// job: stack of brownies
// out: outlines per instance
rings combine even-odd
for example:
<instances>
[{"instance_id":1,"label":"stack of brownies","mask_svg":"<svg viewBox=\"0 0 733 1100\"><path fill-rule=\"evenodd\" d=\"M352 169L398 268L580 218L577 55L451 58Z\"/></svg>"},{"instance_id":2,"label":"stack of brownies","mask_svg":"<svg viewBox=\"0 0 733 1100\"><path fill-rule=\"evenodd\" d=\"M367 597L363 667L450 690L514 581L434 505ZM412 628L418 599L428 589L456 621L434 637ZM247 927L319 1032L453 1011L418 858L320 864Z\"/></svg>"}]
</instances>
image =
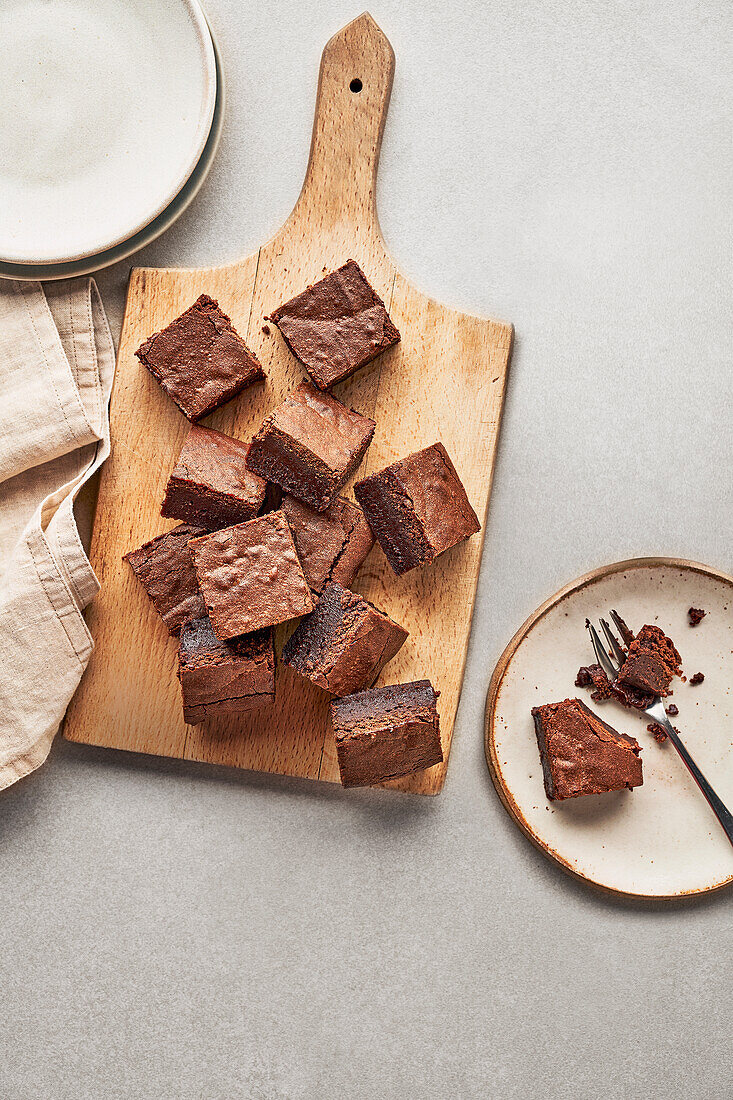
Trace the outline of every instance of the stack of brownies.
<instances>
[{"instance_id":1,"label":"stack of brownies","mask_svg":"<svg viewBox=\"0 0 733 1100\"><path fill-rule=\"evenodd\" d=\"M147 339L136 354L192 424L167 486L160 514L182 522L125 556L171 634L179 636L179 672L185 722L194 724L221 714L251 711L274 702L276 675L273 626L300 619L282 652L282 663L332 695L331 714L342 783L346 786L372 785L430 767L443 760L435 691L429 679L373 689L380 671L409 638L407 630L350 588L376 539L397 576L433 561L438 555L480 530L480 524L446 450L439 441L354 484L355 502L338 494L362 461L377 425L340 402L327 391L400 340L400 334L355 261L349 262L274 311L271 318L309 377L268 415L251 441L243 442L196 422L266 375L215 300L203 295L165 329Z\"/></svg>"}]
</instances>

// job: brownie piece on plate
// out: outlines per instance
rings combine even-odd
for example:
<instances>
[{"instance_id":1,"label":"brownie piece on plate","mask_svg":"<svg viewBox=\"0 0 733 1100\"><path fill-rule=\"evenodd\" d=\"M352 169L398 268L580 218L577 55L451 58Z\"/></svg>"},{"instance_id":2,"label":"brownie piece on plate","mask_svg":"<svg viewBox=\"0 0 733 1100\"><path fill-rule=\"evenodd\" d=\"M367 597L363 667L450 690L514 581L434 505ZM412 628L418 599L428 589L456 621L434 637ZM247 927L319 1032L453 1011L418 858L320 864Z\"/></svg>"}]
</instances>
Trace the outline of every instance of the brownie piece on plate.
<instances>
[{"instance_id":1,"label":"brownie piece on plate","mask_svg":"<svg viewBox=\"0 0 733 1100\"><path fill-rule=\"evenodd\" d=\"M256 516L265 502L266 482L247 468L245 461L249 445L213 429L197 425L192 425L167 485L166 493L161 510L162 515L195 523L209 530L244 522Z\"/></svg>"},{"instance_id":2,"label":"brownie piece on plate","mask_svg":"<svg viewBox=\"0 0 733 1100\"><path fill-rule=\"evenodd\" d=\"M333 582L349 587L374 544L374 536L361 508L346 498L338 496L325 511L319 512L293 497L285 496L281 503L292 532L297 552L308 583L315 593L320 594L326 585Z\"/></svg>"},{"instance_id":3,"label":"brownie piece on plate","mask_svg":"<svg viewBox=\"0 0 733 1100\"><path fill-rule=\"evenodd\" d=\"M323 390L346 378L400 340L400 333L392 322L382 301L370 285L355 260L348 260L344 265L273 311L271 315L292 352L303 366L316 386Z\"/></svg>"},{"instance_id":4,"label":"brownie piece on plate","mask_svg":"<svg viewBox=\"0 0 733 1100\"><path fill-rule=\"evenodd\" d=\"M331 713L342 785L348 787L371 785L402 777L438 764L443 759L436 702L439 695L428 680L369 689L331 702Z\"/></svg>"},{"instance_id":5,"label":"brownie piece on plate","mask_svg":"<svg viewBox=\"0 0 733 1100\"><path fill-rule=\"evenodd\" d=\"M232 326L229 318L214 299L204 294L190 307L163 330L150 336L135 353L189 420L197 421L232 398L246 387L265 378L262 366Z\"/></svg>"},{"instance_id":6,"label":"brownie piece on plate","mask_svg":"<svg viewBox=\"0 0 733 1100\"><path fill-rule=\"evenodd\" d=\"M324 591L313 612L302 620L284 647L282 658L284 663L320 687L339 696L349 695L372 685L384 665L396 655L408 636L408 632L360 596L333 582Z\"/></svg>"},{"instance_id":7,"label":"brownie piece on plate","mask_svg":"<svg viewBox=\"0 0 733 1100\"><path fill-rule=\"evenodd\" d=\"M618 732L601 720L577 698L531 708L541 760L545 788L548 799L556 800L633 788L642 784L642 764L639 757L640 747L636 740Z\"/></svg>"},{"instance_id":8,"label":"brownie piece on plate","mask_svg":"<svg viewBox=\"0 0 733 1100\"><path fill-rule=\"evenodd\" d=\"M653 696L666 696L673 677L681 673L680 656L674 645L661 629L653 625L644 625L629 646L627 657L618 674L617 679L620 684L625 684Z\"/></svg>"},{"instance_id":9,"label":"brownie piece on plate","mask_svg":"<svg viewBox=\"0 0 733 1100\"><path fill-rule=\"evenodd\" d=\"M214 635L208 615L188 621L182 628L180 637L178 674L182 691L184 719L189 724L194 725L208 718L227 713L249 711L273 702L275 690L275 665L272 628L268 628L223 642Z\"/></svg>"},{"instance_id":10,"label":"brownie piece on plate","mask_svg":"<svg viewBox=\"0 0 733 1100\"><path fill-rule=\"evenodd\" d=\"M275 483L288 493L310 505L318 511L325 511L332 503L338 491L361 461L375 430L375 421L350 409L327 394L321 393L307 382L299 385L286 400L268 415L252 442L247 459L248 467L264 479Z\"/></svg>"},{"instance_id":11,"label":"brownie piece on plate","mask_svg":"<svg viewBox=\"0 0 733 1100\"><path fill-rule=\"evenodd\" d=\"M416 567L433 561L438 555L480 530L480 524L445 448L441 443L435 443L356 483L354 492L394 572L400 575Z\"/></svg>"},{"instance_id":12,"label":"brownie piece on plate","mask_svg":"<svg viewBox=\"0 0 733 1100\"><path fill-rule=\"evenodd\" d=\"M187 620L205 614L205 605L199 587L189 546L191 540L205 533L205 529L187 524L182 524L157 537L124 556L172 635L177 635Z\"/></svg>"},{"instance_id":13,"label":"brownie piece on plate","mask_svg":"<svg viewBox=\"0 0 733 1100\"><path fill-rule=\"evenodd\" d=\"M276 511L240 524L192 540L191 549L199 582L213 630L217 637L225 640L269 626L278 624L307 613L314 609L311 594L298 559L288 523L282 511Z\"/></svg>"}]
</instances>

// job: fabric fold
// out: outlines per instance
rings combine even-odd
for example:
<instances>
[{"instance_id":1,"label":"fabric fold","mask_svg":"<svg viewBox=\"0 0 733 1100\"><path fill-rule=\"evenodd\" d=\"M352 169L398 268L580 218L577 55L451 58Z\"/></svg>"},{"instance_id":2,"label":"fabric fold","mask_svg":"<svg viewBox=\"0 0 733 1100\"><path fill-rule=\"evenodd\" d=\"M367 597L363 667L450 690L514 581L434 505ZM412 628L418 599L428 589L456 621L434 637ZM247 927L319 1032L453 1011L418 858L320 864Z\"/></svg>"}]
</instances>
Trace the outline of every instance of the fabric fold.
<instances>
[{"instance_id":1,"label":"fabric fold","mask_svg":"<svg viewBox=\"0 0 733 1100\"><path fill-rule=\"evenodd\" d=\"M79 537L72 506L78 492L109 454L108 407L114 369L114 347L102 302L94 280L84 279L51 284L0 282L0 790L37 768L45 759L94 645L81 613L100 587Z\"/></svg>"}]
</instances>

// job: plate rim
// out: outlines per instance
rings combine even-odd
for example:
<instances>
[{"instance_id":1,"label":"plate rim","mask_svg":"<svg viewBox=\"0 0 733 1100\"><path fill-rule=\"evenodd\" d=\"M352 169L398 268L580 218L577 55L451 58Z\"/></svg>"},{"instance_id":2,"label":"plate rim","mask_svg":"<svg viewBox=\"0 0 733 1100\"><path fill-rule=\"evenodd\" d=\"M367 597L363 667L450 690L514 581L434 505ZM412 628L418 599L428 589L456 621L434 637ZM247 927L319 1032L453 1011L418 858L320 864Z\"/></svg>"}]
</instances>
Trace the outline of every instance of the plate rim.
<instances>
[{"instance_id":1,"label":"plate rim","mask_svg":"<svg viewBox=\"0 0 733 1100\"><path fill-rule=\"evenodd\" d=\"M211 132L217 103L218 79L218 66L211 28L199 0L177 0L188 12L194 34L199 43L202 63L201 68L206 98L197 129L196 139L185 167L163 197L132 226L107 242L83 249L67 256L36 258L2 255L0 260L3 264L22 266L29 268L43 268L69 264L79 264L124 245L129 240L141 233L166 211L186 186L201 159Z\"/></svg>"},{"instance_id":2,"label":"plate rim","mask_svg":"<svg viewBox=\"0 0 733 1100\"><path fill-rule=\"evenodd\" d=\"M643 893L623 890L594 881L571 866L567 860L534 832L502 779L494 742L494 722L499 691L514 654L533 628L543 619L548 612L569 596L606 577L633 569L663 567L689 570L733 586L733 576L697 561L675 557L650 556L626 559L595 568L563 586L531 613L514 634L500 656L492 675L487 693L484 717L484 748L486 761L493 784L501 802L508 814L534 847L571 877L603 895L623 899L649 902L684 901L712 894L727 888L733 883L733 873L724 881L709 887L670 894Z\"/></svg>"}]
</instances>

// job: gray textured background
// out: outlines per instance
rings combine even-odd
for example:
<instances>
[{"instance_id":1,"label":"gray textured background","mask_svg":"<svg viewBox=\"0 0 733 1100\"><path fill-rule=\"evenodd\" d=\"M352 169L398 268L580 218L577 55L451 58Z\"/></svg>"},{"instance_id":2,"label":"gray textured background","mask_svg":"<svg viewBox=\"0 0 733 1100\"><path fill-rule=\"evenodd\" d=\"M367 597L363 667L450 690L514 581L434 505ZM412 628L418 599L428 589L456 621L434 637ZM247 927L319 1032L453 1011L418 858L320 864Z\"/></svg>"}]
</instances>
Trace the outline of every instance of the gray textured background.
<instances>
[{"instance_id":1,"label":"gray textured background","mask_svg":"<svg viewBox=\"0 0 733 1100\"><path fill-rule=\"evenodd\" d=\"M731 569L731 114L731 10L728 0L442 2L375 0L371 10L395 46L397 74L382 155L378 200L387 244L407 276L450 305L513 320L517 335L466 680L446 788L437 800L357 792L57 744L47 765L0 799L0 1094L4 1100L309 1098L596 1097L723 1097L731 1086L731 896L649 908L604 900L559 873L518 833L499 804L483 762L482 711L491 670L506 641L527 614L563 582L606 561L643 553L684 555ZM237 0L208 0L230 83L229 112L219 158L200 196L172 231L137 258L149 265L201 265L247 254L278 227L294 203L306 164L319 53L327 38L361 9L332 0L245 4ZM117 332L129 262L99 279Z\"/></svg>"}]
</instances>

